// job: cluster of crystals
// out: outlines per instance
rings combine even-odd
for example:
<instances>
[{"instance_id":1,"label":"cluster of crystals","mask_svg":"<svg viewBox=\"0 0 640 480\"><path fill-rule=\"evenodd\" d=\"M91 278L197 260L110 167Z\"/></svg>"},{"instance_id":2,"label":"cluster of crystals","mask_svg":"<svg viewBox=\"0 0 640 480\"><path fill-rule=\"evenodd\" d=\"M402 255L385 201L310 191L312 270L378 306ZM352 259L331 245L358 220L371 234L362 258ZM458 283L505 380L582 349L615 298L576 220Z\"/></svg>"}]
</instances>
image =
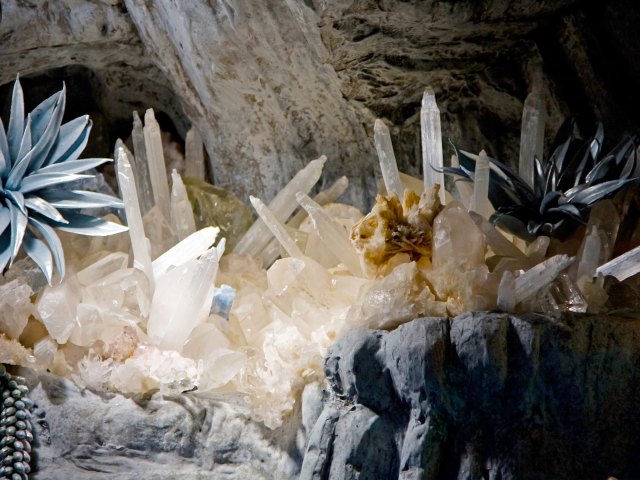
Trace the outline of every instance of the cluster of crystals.
<instances>
[{"instance_id":1,"label":"cluster of crystals","mask_svg":"<svg viewBox=\"0 0 640 480\"><path fill-rule=\"evenodd\" d=\"M0 479L15 480L27 480L30 469L30 460L31 444L33 440L30 410L32 406L31 400L27 397L28 391L24 378L17 376L13 376L6 371L4 365L0 364L0 388L2 405L0 409Z\"/></svg>"},{"instance_id":2,"label":"cluster of crystals","mask_svg":"<svg viewBox=\"0 0 640 480\"><path fill-rule=\"evenodd\" d=\"M257 219L232 195L205 182L202 141L193 130L187 136L185 179L173 170L169 187L160 131L152 111L147 111L144 122L135 114L132 140L134 155L119 141L115 151L118 183L125 207L128 232L100 239L62 235L68 266L65 281L52 287L34 281L25 265L24 274L15 274L20 260L0 283L0 362L34 366L70 376L89 387L134 394L156 390L167 393L188 391L242 394L253 409L255 418L274 428L292 408L305 383L322 376L322 360L328 346L353 327L390 328L417 317L457 315L470 310L501 309L508 312L596 311L606 300L601 278L610 274L622 280L639 272L640 246L612 260L622 215L612 201L603 201L593 209L584 237L561 244L543 236L528 245L503 233L488 221L493 209L487 196L491 166L484 150L477 155L474 184L457 182L449 193L444 187L440 116L433 92L427 89L422 103L421 122L425 173L423 181L398 172L389 130L380 119L374 125L374 142L379 155L384 187L369 215L336 201L349 186L345 177L312 197L310 193L321 177L326 158L318 158L299 171L268 204L251 196ZM544 114L531 111L539 102L525 103L522 156L538 155Z\"/></svg>"}]
</instances>

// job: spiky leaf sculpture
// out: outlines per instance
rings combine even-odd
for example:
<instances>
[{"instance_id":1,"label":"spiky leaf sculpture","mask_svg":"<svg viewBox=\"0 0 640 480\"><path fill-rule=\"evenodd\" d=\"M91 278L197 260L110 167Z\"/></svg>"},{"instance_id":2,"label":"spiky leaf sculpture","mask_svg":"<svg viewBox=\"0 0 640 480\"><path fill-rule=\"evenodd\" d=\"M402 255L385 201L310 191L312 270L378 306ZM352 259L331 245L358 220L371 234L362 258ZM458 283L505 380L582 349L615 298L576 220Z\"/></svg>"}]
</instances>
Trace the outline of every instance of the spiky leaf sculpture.
<instances>
[{"instance_id":1,"label":"spiky leaf sculpture","mask_svg":"<svg viewBox=\"0 0 640 480\"><path fill-rule=\"evenodd\" d=\"M123 207L122 202L117 198L103 194L66 188L68 183L91 175L81 173L112 160L106 158L78 159L87 142L92 123L86 115L62 124L65 102L65 88L45 100L25 117L22 89L18 78L14 85L11 106L11 114L6 133L0 119L0 273L15 259L21 249L39 265L51 285L54 263L60 278L64 277L65 265L63 249L55 229L79 234L103 236L125 231L126 227L77 212L78 209L96 207Z\"/></svg>"},{"instance_id":2,"label":"spiky leaf sculpture","mask_svg":"<svg viewBox=\"0 0 640 480\"><path fill-rule=\"evenodd\" d=\"M516 173L506 165L490 157L490 179L489 198L496 211L490 219L496 225L528 241L532 241L536 236L543 235L564 239L573 232L578 225L587 221L590 208L599 201L612 196L625 186L638 179L638 162L636 156L635 137L627 136L609 153L601 157L601 152L604 135L603 128L600 123L593 137L585 142L574 136L575 122L570 117L560 128L553 145L550 157L543 163L535 159L535 178L533 189ZM454 147L460 163L460 168L445 167L445 172L457 177L458 181L473 181L477 156Z\"/></svg>"}]
</instances>

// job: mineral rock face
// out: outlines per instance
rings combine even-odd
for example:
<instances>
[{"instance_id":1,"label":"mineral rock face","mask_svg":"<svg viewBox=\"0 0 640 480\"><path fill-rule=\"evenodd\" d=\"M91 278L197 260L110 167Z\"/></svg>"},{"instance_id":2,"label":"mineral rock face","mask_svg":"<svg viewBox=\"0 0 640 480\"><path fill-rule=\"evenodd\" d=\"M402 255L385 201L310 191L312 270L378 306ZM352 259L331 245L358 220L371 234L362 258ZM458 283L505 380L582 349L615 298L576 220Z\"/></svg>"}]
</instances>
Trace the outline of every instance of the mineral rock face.
<instances>
[{"instance_id":1,"label":"mineral rock face","mask_svg":"<svg viewBox=\"0 0 640 480\"><path fill-rule=\"evenodd\" d=\"M185 395L164 398L158 395L145 399L134 400L118 395L104 398L85 390L81 390L71 382L49 375L39 377L31 375L27 381L32 387L31 397L36 405L34 415L35 459L30 477L34 480L80 480L109 479L129 480L216 479L295 479L299 470L299 453L296 446L296 434L304 436L299 412L292 416L287 424L279 430L271 431L250 420L240 401L229 401Z\"/></svg>"},{"instance_id":2,"label":"mineral rock face","mask_svg":"<svg viewBox=\"0 0 640 480\"><path fill-rule=\"evenodd\" d=\"M454 478L461 479L586 478L639 478L640 440L636 433L640 425L640 398L634 388L638 381L640 323L616 317L565 317L560 324L538 315L515 317L504 314L475 313L451 319L435 318L417 319L390 332L360 329L351 331L330 348L324 364L331 395L309 437L300 479L311 479Z\"/></svg>"}]
</instances>

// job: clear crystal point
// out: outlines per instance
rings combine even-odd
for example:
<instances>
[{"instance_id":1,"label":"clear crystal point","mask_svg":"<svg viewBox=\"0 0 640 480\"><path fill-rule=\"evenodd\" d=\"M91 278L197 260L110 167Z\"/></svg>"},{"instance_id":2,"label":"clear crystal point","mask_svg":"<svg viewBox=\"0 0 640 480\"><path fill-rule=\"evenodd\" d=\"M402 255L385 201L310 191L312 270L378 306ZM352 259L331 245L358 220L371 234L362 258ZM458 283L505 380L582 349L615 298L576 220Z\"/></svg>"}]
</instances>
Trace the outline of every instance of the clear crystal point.
<instances>
[{"instance_id":1,"label":"clear crystal point","mask_svg":"<svg viewBox=\"0 0 640 480\"><path fill-rule=\"evenodd\" d=\"M556 255L548 259L531 268L515 279L514 292L514 301L517 304L532 297L543 288L551 284L558 276L563 271L575 260L567 255Z\"/></svg>"},{"instance_id":2,"label":"clear crystal point","mask_svg":"<svg viewBox=\"0 0 640 480\"><path fill-rule=\"evenodd\" d=\"M488 157L485 151L482 150L479 155L475 165L474 188L470 211L474 211L487 219L491 216L491 205L488 196L489 185L490 165Z\"/></svg>"},{"instance_id":3,"label":"clear crystal point","mask_svg":"<svg viewBox=\"0 0 640 480\"><path fill-rule=\"evenodd\" d=\"M162 214L168 222L171 217L170 208L170 195L167 178L160 128L155 118L153 109L148 109L145 113L145 124L143 128L146 152L155 205L158 205Z\"/></svg>"},{"instance_id":4,"label":"clear crystal point","mask_svg":"<svg viewBox=\"0 0 640 480\"><path fill-rule=\"evenodd\" d=\"M541 94L534 90L525 99L522 116L520 147L519 164L519 175L527 184L533 188L534 182L534 157L541 161L543 160L544 133L546 118L546 111L543 98Z\"/></svg>"},{"instance_id":5,"label":"clear crystal point","mask_svg":"<svg viewBox=\"0 0 640 480\"><path fill-rule=\"evenodd\" d=\"M374 125L374 141L378 156L382 174L388 195L395 194L399 199L403 198L403 193L404 189L401 181L399 175L395 156L388 127L385 124L382 120L376 119Z\"/></svg>"},{"instance_id":6,"label":"clear crystal point","mask_svg":"<svg viewBox=\"0 0 640 480\"><path fill-rule=\"evenodd\" d=\"M445 205L445 195L443 165L443 153L441 128L440 111L436 103L435 94L431 88L426 88L423 95L420 114L423 163L423 170L425 191L437 184L441 185L439 194L441 203Z\"/></svg>"},{"instance_id":7,"label":"clear crystal point","mask_svg":"<svg viewBox=\"0 0 640 480\"><path fill-rule=\"evenodd\" d=\"M279 222L286 222L293 212L297 207L295 196L297 192L301 192L308 193L320 178L327 157L323 156L318 159L312 161L305 167L298 172L292 179L276 196L269 204L268 208ZM232 253L251 255L258 258L273 237L269 229L262 220L258 218L240 240L234 249Z\"/></svg>"},{"instance_id":8,"label":"clear crystal point","mask_svg":"<svg viewBox=\"0 0 640 480\"><path fill-rule=\"evenodd\" d=\"M203 143L201 136L193 126L186 134L185 145L185 176L201 180L205 180L205 167Z\"/></svg>"},{"instance_id":9,"label":"clear crystal point","mask_svg":"<svg viewBox=\"0 0 640 480\"><path fill-rule=\"evenodd\" d=\"M300 250L296 244L294 239L290 236L283 225L278 220L265 204L259 199L250 195L250 200L254 208L266 226L281 244L289 256L296 258L304 258L304 254Z\"/></svg>"},{"instance_id":10,"label":"clear crystal point","mask_svg":"<svg viewBox=\"0 0 640 480\"><path fill-rule=\"evenodd\" d=\"M314 228L323 242L336 257L355 275L362 276L362 271L359 258L349 238L349 233L333 221L320 206L305 194L299 193L296 197L299 204L306 210L310 217Z\"/></svg>"},{"instance_id":11,"label":"clear crystal point","mask_svg":"<svg viewBox=\"0 0 640 480\"><path fill-rule=\"evenodd\" d=\"M143 128L142 122L137 111L133 111L133 129L131 134L134 151L134 155L132 158L132 165L135 177L141 212L144 216L155 204L153 195L153 191L147 158Z\"/></svg>"},{"instance_id":12,"label":"clear crystal point","mask_svg":"<svg viewBox=\"0 0 640 480\"><path fill-rule=\"evenodd\" d=\"M133 254L133 263L134 267L142 271L148 279L152 289L154 284L150 252L145 234L133 170L129 158L129 153L121 140L117 140L115 149L117 177L121 195L123 199Z\"/></svg>"},{"instance_id":13,"label":"clear crystal point","mask_svg":"<svg viewBox=\"0 0 640 480\"><path fill-rule=\"evenodd\" d=\"M171 206L171 224L174 231L180 241L184 239L196 231L195 221L192 208L186 190L185 186L180 176L174 168L172 175Z\"/></svg>"},{"instance_id":14,"label":"clear crystal point","mask_svg":"<svg viewBox=\"0 0 640 480\"><path fill-rule=\"evenodd\" d=\"M640 246L639 246L611 260L598 268L596 273L605 276L615 276L619 281L623 281L628 278L639 273L640 273Z\"/></svg>"}]
</instances>

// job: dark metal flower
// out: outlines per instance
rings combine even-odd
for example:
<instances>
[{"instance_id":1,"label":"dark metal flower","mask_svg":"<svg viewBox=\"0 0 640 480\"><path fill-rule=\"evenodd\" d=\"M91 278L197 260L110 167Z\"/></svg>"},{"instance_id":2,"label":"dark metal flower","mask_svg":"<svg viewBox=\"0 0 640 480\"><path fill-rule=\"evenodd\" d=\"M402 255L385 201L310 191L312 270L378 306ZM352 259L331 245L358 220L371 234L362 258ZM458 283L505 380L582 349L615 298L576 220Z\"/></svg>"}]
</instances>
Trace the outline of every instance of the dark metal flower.
<instances>
[{"instance_id":1,"label":"dark metal flower","mask_svg":"<svg viewBox=\"0 0 640 480\"><path fill-rule=\"evenodd\" d=\"M25 117L22 89L18 78L13 89L10 118L6 133L0 119L0 273L15 259L21 249L37 263L51 284L54 262L61 279L64 275L65 265L62 245L54 229L86 235L104 236L125 231L126 227L91 216L78 213L78 209L94 207L123 207L122 200L111 196L88 191L69 189L67 183L92 176L81 173L112 160L107 158L78 159L87 142L92 124L87 115L83 116L62 124L65 102L65 88L45 100Z\"/></svg>"},{"instance_id":2,"label":"dark metal flower","mask_svg":"<svg viewBox=\"0 0 640 480\"><path fill-rule=\"evenodd\" d=\"M635 137L626 135L619 144L605 156L600 157L604 134L602 124L599 124L593 137L585 142L574 136L575 122L570 117L560 128L551 150L552 154L544 163L535 158L535 177L533 187L529 186L521 177L510 168L497 160L490 158L490 177L489 198L496 211L489 220L502 228L528 241L540 235L551 236L563 239L572 233L579 224L586 223L591 207L599 201L612 196L625 186L638 179L640 172L635 144ZM454 145L460 164L459 168L445 167L445 173L456 176L458 181L474 181L475 161L479 156L457 149Z\"/></svg>"}]
</instances>

